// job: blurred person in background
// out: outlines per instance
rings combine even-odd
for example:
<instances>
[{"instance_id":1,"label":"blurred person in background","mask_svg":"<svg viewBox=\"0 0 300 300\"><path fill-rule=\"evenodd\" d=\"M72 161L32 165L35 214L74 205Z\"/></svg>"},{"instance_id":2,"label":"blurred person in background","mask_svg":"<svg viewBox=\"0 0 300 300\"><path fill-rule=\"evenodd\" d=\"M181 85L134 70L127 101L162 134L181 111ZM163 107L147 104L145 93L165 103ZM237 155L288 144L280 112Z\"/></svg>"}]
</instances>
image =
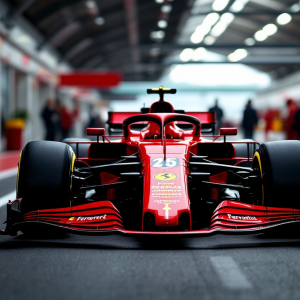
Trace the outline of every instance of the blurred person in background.
<instances>
[{"instance_id":1,"label":"blurred person in background","mask_svg":"<svg viewBox=\"0 0 300 300\"><path fill-rule=\"evenodd\" d=\"M256 111L252 106L252 101L250 100L248 100L246 107L244 111L242 123L242 126L244 130L244 138L247 139L253 139L253 134L254 128L257 124L258 123L258 119Z\"/></svg>"},{"instance_id":2,"label":"blurred person in background","mask_svg":"<svg viewBox=\"0 0 300 300\"><path fill-rule=\"evenodd\" d=\"M81 124L82 122L80 112L80 107L78 102L75 102L75 106L72 113L73 123L73 127L74 133L73 133L75 137L80 137L81 135Z\"/></svg>"},{"instance_id":3,"label":"blurred person in background","mask_svg":"<svg viewBox=\"0 0 300 300\"><path fill-rule=\"evenodd\" d=\"M293 126L293 129L295 129L297 134L297 138L296 139L300 140L300 108L298 108L298 109L294 115L294 122L295 122Z\"/></svg>"},{"instance_id":4,"label":"blurred person in background","mask_svg":"<svg viewBox=\"0 0 300 300\"><path fill-rule=\"evenodd\" d=\"M5 125L6 119L3 113L2 112L1 119L1 136L4 137L5 133Z\"/></svg>"},{"instance_id":5,"label":"blurred person in background","mask_svg":"<svg viewBox=\"0 0 300 300\"><path fill-rule=\"evenodd\" d=\"M5 137L6 139L5 133L6 135L5 131L5 127L6 119L4 115L3 114L2 112L1 121L1 135L0 140L1 144L0 147L0 151L2 151L4 149L6 148L2 146L6 145L5 144Z\"/></svg>"},{"instance_id":6,"label":"blurred person in background","mask_svg":"<svg viewBox=\"0 0 300 300\"><path fill-rule=\"evenodd\" d=\"M268 141L269 139L269 133L272 129L274 116L274 111L272 109L268 109L264 117L265 123L265 140Z\"/></svg>"},{"instance_id":7,"label":"blurred person in background","mask_svg":"<svg viewBox=\"0 0 300 300\"><path fill-rule=\"evenodd\" d=\"M88 120L87 128L105 128L105 122L103 121L97 108L93 106L91 106L90 109L89 122Z\"/></svg>"},{"instance_id":8,"label":"blurred person in background","mask_svg":"<svg viewBox=\"0 0 300 300\"><path fill-rule=\"evenodd\" d=\"M288 99L286 102L288 112L286 120L285 128L286 134L286 139L289 140L297 140L299 137L297 121L297 117L294 115L297 113L298 109L298 107L296 103L293 99Z\"/></svg>"},{"instance_id":9,"label":"blurred person in background","mask_svg":"<svg viewBox=\"0 0 300 300\"><path fill-rule=\"evenodd\" d=\"M70 136L72 129L73 124L73 120L72 115L64 105L60 102L58 102L58 108L60 116L60 124L61 138L62 140L67 138Z\"/></svg>"},{"instance_id":10,"label":"blurred person in background","mask_svg":"<svg viewBox=\"0 0 300 300\"><path fill-rule=\"evenodd\" d=\"M59 117L59 113L56 108L55 101L52 99L48 99L44 107L41 112L41 116L43 120L45 125L46 133L45 140L52 141L54 141L56 136L56 124L59 120L60 116Z\"/></svg>"},{"instance_id":11,"label":"blurred person in background","mask_svg":"<svg viewBox=\"0 0 300 300\"><path fill-rule=\"evenodd\" d=\"M218 103L218 99L215 99L215 105L209 109L209 112L214 112L216 117L217 124L216 125L216 130L218 133L219 128L223 127L222 126L223 110L219 107Z\"/></svg>"}]
</instances>

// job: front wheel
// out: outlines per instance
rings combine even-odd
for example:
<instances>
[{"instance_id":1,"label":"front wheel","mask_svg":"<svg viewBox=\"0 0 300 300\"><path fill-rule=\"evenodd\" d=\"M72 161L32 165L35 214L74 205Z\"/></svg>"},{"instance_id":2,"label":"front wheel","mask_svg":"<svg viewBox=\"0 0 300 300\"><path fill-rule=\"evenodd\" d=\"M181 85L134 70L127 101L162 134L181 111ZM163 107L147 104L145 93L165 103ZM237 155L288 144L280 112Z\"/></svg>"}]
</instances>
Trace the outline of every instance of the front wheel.
<instances>
[{"instance_id":1,"label":"front wheel","mask_svg":"<svg viewBox=\"0 0 300 300\"><path fill-rule=\"evenodd\" d=\"M31 141L23 149L20 157L17 184L17 198L21 198L21 212L23 213L40 209L45 209L66 207L70 207L72 183L72 174L76 157L71 147L63 143L47 141Z\"/></svg>"},{"instance_id":2,"label":"front wheel","mask_svg":"<svg viewBox=\"0 0 300 300\"><path fill-rule=\"evenodd\" d=\"M291 208L300 208L300 141L277 141L275 142L270 142L262 144L256 152L255 152L253 160L252 168L258 170L262 179L262 186L258 188L257 196L259 205L276 207Z\"/></svg>"}]
</instances>

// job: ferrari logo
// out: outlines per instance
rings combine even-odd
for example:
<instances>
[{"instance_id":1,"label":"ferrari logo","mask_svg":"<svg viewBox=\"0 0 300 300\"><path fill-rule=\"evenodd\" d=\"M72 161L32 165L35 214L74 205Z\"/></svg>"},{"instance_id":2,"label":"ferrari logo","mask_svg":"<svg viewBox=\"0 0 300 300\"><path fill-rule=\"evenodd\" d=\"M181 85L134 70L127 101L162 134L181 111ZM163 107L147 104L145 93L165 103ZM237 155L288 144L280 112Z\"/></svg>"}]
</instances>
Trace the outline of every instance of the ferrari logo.
<instances>
[{"instance_id":1,"label":"ferrari logo","mask_svg":"<svg viewBox=\"0 0 300 300\"><path fill-rule=\"evenodd\" d=\"M160 174L156 174L154 177L155 179L164 181L168 181L177 179L178 176L176 174L170 173L158 173Z\"/></svg>"},{"instance_id":2,"label":"ferrari logo","mask_svg":"<svg viewBox=\"0 0 300 300\"><path fill-rule=\"evenodd\" d=\"M167 220L169 217L169 210L171 210L171 208L170 208L168 203L166 203L164 208L162 209L165 210L165 215Z\"/></svg>"},{"instance_id":3,"label":"ferrari logo","mask_svg":"<svg viewBox=\"0 0 300 300\"><path fill-rule=\"evenodd\" d=\"M70 219L69 217L69 221L73 221L75 217L71 217Z\"/></svg>"}]
</instances>

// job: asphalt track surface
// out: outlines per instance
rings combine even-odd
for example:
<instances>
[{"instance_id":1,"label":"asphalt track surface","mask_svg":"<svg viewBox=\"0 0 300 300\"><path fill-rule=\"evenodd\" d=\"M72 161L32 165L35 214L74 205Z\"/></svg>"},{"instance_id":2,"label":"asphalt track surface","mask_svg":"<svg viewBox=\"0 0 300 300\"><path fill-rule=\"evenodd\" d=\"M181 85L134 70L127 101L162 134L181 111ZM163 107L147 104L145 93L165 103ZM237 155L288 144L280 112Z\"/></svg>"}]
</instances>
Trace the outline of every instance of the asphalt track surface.
<instances>
[{"instance_id":1,"label":"asphalt track surface","mask_svg":"<svg viewBox=\"0 0 300 300\"><path fill-rule=\"evenodd\" d=\"M218 235L202 238L174 240L167 239L151 240L129 238L118 236L92 237L69 235L58 238L38 239L27 238L21 234L16 237L0 236L0 300L19 299L62 299L66 300L89 299L134 299L138 300L149 299L232 299L300 299L300 237L281 238L262 235L240 236L228 236ZM0 180L0 197L14 190L15 186L15 175L10 178ZM5 207L0 207L0 221L5 220L6 216Z\"/></svg>"}]
</instances>

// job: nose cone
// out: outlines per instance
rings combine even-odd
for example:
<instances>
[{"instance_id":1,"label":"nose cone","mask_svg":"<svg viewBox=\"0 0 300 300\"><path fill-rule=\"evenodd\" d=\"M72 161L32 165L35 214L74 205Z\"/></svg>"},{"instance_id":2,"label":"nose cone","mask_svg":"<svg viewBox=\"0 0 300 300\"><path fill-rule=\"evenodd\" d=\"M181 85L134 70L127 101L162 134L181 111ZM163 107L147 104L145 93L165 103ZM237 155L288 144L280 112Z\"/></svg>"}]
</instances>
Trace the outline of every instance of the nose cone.
<instances>
[{"instance_id":1,"label":"nose cone","mask_svg":"<svg viewBox=\"0 0 300 300\"><path fill-rule=\"evenodd\" d=\"M148 157L144 163L145 167L144 188L144 196L143 213L151 213L155 218L155 226L160 227L174 227L179 225L180 216L184 213L188 214L190 221L191 219L190 208L187 184L187 173L185 153L186 147L184 146L177 146L174 150L175 153L169 153L165 161L162 154L147 152ZM171 152L173 148L168 146L167 152Z\"/></svg>"}]
</instances>

